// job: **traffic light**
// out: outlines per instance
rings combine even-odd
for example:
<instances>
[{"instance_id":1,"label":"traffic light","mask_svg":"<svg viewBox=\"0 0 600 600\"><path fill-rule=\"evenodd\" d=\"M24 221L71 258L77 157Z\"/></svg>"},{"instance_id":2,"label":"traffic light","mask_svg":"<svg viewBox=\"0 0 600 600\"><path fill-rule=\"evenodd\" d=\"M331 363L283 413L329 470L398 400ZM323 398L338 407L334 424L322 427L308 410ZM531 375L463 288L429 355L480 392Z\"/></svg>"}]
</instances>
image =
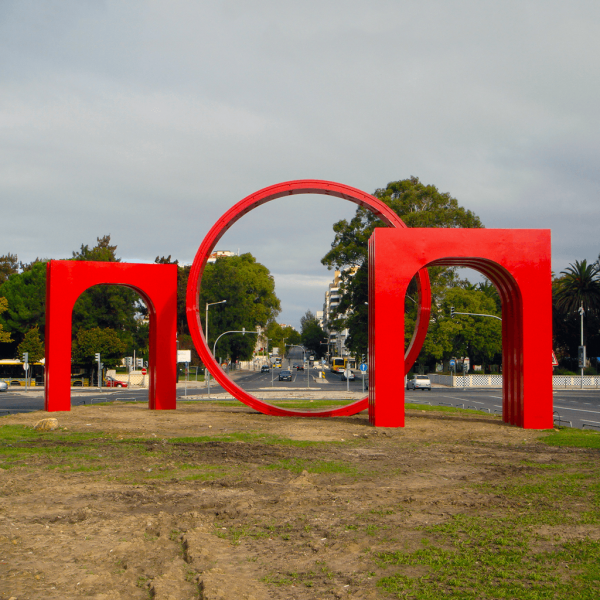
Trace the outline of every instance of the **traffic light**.
<instances>
[{"instance_id":1,"label":"traffic light","mask_svg":"<svg viewBox=\"0 0 600 600\"><path fill-rule=\"evenodd\" d=\"M24 363L28 363L29 361L29 354L28 352L24 352L22 356L22 362Z\"/></svg>"},{"instance_id":2,"label":"traffic light","mask_svg":"<svg viewBox=\"0 0 600 600\"><path fill-rule=\"evenodd\" d=\"M125 364L128 366L132 366L133 362L133 357L125 357Z\"/></svg>"},{"instance_id":3,"label":"traffic light","mask_svg":"<svg viewBox=\"0 0 600 600\"><path fill-rule=\"evenodd\" d=\"M142 358L136 358L136 367L143 367L143 364L144 362Z\"/></svg>"},{"instance_id":4,"label":"traffic light","mask_svg":"<svg viewBox=\"0 0 600 600\"><path fill-rule=\"evenodd\" d=\"M450 309L450 315L452 319L454 318L454 314L455 310L453 306L451 306Z\"/></svg>"},{"instance_id":5,"label":"traffic light","mask_svg":"<svg viewBox=\"0 0 600 600\"><path fill-rule=\"evenodd\" d=\"M148 361L145 361L144 363L144 367L147 368L149 365Z\"/></svg>"},{"instance_id":6,"label":"traffic light","mask_svg":"<svg viewBox=\"0 0 600 600\"><path fill-rule=\"evenodd\" d=\"M100 362L101 357L100 354L101 353L95 353L95 360L96 362Z\"/></svg>"}]
</instances>

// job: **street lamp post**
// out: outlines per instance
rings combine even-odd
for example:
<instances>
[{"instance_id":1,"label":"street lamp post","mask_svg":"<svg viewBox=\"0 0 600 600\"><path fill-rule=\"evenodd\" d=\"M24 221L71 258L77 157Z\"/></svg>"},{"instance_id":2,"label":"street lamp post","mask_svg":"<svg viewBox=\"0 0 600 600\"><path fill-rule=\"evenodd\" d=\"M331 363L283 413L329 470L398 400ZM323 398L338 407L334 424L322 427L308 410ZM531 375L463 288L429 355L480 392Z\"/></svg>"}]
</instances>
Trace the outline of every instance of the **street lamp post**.
<instances>
[{"instance_id":1,"label":"street lamp post","mask_svg":"<svg viewBox=\"0 0 600 600\"><path fill-rule=\"evenodd\" d=\"M208 310L209 306L226 303L228 301L226 300L210 303L206 303L205 324L205 333L207 347L209 342L208 339ZM206 368L207 382L207 390L208 396L210 399L210 372Z\"/></svg>"},{"instance_id":2,"label":"street lamp post","mask_svg":"<svg viewBox=\"0 0 600 600\"><path fill-rule=\"evenodd\" d=\"M583 301L581 301L581 305L579 309L581 320L581 345L582 349L581 351L583 359L581 366L581 371L580 386L583 390L583 382L585 363L585 351L583 350L584 344L584 315L585 313L583 305Z\"/></svg>"}]
</instances>

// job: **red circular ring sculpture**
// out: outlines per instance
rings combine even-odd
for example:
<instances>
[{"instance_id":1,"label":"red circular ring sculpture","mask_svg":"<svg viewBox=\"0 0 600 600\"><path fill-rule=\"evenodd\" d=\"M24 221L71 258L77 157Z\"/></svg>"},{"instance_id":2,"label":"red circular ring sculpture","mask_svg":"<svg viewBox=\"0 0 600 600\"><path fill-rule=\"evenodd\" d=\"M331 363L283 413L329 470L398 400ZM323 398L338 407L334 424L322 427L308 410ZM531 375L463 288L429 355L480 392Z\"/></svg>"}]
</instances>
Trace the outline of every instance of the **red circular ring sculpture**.
<instances>
[{"instance_id":1,"label":"red circular ring sculpture","mask_svg":"<svg viewBox=\"0 0 600 600\"><path fill-rule=\"evenodd\" d=\"M303 411L289 410L269 404L253 396L238 386L224 373L211 353L204 336L200 321L199 293L202 276L209 257L218 242L228 229L244 215L261 205L278 198L296 194L323 194L348 200L368 209L391 227L406 227L405 223L383 202L375 197L360 190L339 183L317 180L297 180L269 186L241 200L226 212L214 225L204 239L196 254L189 276L186 299L186 310L189 327L194 344L204 364L223 388L246 405L262 413L277 416L316 417L351 416L368 408L368 396L351 404L331 410L317 411ZM414 364L426 336L429 319L431 300L431 292L427 270L423 269L418 272L417 282L420 292L419 310L413 337L405 355L405 373Z\"/></svg>"}]
</instances>

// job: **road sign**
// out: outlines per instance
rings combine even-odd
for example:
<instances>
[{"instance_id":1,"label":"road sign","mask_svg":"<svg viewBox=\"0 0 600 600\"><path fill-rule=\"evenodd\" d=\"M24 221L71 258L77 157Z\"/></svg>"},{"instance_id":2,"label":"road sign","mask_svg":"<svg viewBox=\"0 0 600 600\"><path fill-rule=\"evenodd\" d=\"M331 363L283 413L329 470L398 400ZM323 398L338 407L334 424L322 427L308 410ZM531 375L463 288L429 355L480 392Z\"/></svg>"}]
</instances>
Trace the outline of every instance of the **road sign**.
<instances>
[{"instance_id":1,"label":"road sign","mask_svg":"<svg viewBox=\"0 0 600 600\"><path fill-rule=\"evenodd\" d=\"M359 368L361 372L365 373L368 369L368 365L366 363L362 363Z\"/></svg>"},{"instance_id":2,"label":"road sign","mask_svg":"<svg viewBox=\"0 0 600 600\"><path fill-rule=\"evenodd\" d=\"M144 377L147 373L147 369L146 368L142 368L141 372L143 376L144 374Z\"/></svg>"},{"instance_id":3,"label":"road sign","mask_svg":"<svg viewBox=\"0 0 600 600\"><path fill-rule=\"evenodd\" d=\"M552 351L552 366L554 367L559 365L559 364L554 351Z\"/></svg>"},{"instance_id":4,"label":"road sign","mask_svg":"<svg viewBox=\"0 0 600 600\"><path fill-rule=\"evenodd\" d=\"M177 353L177 362L180 363L187 363L191 362L191 350L178 350Z\"/></svg>"},{"instance_id":5,"label":"road sign","mask_svg":"<svg viewBox=\"0 0 600 600\"><path fill-rule=\"evenodd\" d=\"M449 361L450 367L455 367L456 363L454 359L452 359Z\"/></svg>"}]
</instances>

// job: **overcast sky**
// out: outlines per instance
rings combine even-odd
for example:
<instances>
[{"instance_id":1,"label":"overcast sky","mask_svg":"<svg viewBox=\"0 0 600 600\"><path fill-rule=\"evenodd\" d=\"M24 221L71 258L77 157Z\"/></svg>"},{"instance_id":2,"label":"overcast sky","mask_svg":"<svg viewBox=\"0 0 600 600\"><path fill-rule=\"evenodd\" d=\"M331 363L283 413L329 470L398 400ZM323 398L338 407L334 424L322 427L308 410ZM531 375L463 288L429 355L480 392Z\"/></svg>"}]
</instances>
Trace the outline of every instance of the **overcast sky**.
<instances>
[{"instance_id":1,"label":"overcast sky","mask_svg":"<svg viewBox=\"0 0 600 600\"><path fill-rule=\"evenodd\" d=\"M598 258L600 126L600 3L596 1L476 1L328 0L200 1L0 0L0 254L16 253L23 262L39 257L66 258L83 243L94 245L96 238L109 233L124 261L151 262L158 255L171 255L185 263L191 262L206 232L223 212L246 195L276 182L304 178L330 179L371 192L393 180L414 176L456 197L461 204L477 213L487 227L553 229L553 269L558 272L575 260ZM354 204L323 197L296 197L267 204L237 222L217 248L252 252L273 272L283 309L279 320L297 326L306 309L321 310L325 288L332 275L319 261L333 240L332 223L354 213Z\"/></svg>"}]
</instances>

